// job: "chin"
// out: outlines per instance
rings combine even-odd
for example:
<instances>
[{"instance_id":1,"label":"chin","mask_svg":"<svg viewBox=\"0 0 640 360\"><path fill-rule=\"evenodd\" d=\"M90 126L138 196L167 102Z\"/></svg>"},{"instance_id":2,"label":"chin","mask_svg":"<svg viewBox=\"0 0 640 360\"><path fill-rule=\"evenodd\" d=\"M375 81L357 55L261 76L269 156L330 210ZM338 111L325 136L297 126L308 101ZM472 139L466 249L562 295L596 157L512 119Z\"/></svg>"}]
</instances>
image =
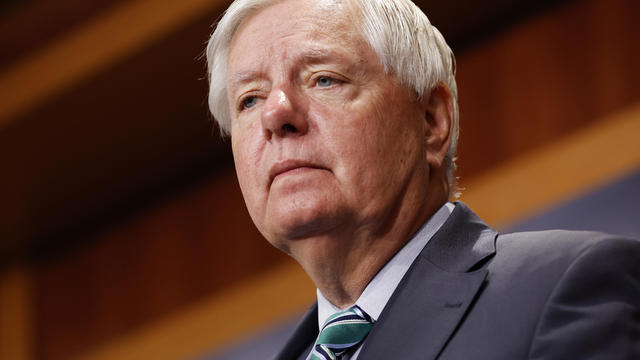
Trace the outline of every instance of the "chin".
<instances>
[{"instance_id":1,"label":"chin","mask_svg":"<svg viewBox=\"0 0 640 360\"><path fill-rule=\"evenodd\" d=\"M320 222L330 214L334 204L322 194L317 191L300 191L292 193L284 193L280 191L272 191L267 201L264 214L264 224L271 228L280 235L287 236L303 232L305 228L311 228L316 227L316 223Z\"/></svg>"},{"instance_id":2,"label":"chin","mask_svg":"<svg viewBox=\"0 0 640 360\"><path fill-rule=\"evenodd\" d=\"M331 232L336 229L346 216L340 216L334 211L330 212L317 209L296 209L298 210L275 214L271 223L275 225L273 228L274 239L300 240L302 239L320 236Z\"/></svg>"}]
</instances>

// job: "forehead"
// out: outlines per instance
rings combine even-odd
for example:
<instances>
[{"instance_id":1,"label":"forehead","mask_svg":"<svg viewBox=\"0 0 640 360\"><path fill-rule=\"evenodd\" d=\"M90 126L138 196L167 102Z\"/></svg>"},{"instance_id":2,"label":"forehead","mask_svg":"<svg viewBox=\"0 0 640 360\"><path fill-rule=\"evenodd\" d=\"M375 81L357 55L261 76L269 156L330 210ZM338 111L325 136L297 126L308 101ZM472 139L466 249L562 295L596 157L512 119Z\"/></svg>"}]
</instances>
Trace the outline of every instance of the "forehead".
<instances>
[{"instance_id":1,"label":"forehead","mask_svg":"<svg viewBox=\"0 0 640 360\"><path fill-rule=\"evenodd\" d=\"M240 49L245 55L248 50L253 50L258 45L262 46L269 45L276 48L283 43L293 39L298 41L302 40L315 41L328 38L339 40L342 45L349 45L351 39L360 37L355 27L353 6L349 0L284 0L268 6L255 12L243 20L232 38L230 50L230 57Z\"/></svg>"}]
</instances>

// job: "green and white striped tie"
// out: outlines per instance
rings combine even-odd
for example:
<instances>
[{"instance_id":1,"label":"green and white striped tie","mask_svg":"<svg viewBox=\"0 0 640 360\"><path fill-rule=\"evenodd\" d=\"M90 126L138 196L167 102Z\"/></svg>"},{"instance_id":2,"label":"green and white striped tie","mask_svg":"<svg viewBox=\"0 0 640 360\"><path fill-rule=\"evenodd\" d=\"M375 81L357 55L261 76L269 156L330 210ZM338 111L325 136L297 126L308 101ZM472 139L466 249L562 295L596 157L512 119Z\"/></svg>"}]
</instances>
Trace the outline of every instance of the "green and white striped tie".
<instances>
[{"instance_id":1,"label":"green and white striped tie","mask_svg":"<svg viewBox=\"0 0 640 360\"><path fill-rule=\"evenodd\" d=\"M337 313L331 316L325 323L322 329L312 352L311 360L335 360L352 348L358 345L365 339L373 325L372 319L361 309L356 305Z\"/></svg>"}]
</instances>

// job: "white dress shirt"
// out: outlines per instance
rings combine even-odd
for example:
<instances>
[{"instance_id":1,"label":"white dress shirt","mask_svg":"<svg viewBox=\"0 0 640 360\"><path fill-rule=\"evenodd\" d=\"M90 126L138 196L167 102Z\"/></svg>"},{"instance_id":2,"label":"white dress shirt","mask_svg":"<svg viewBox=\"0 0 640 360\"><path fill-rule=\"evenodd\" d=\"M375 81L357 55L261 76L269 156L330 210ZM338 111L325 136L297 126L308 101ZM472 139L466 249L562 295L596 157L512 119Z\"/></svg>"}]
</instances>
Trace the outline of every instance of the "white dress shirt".
<instances>
[{"instance_id":1,"label":"white dress shirt","mask_svg":"<svg viewBox=\"0 0 640 360\"><path fill-rule=\"evenodd\" d=\"M371 317L376 322L391 296L411 265L424 247L444 223L455 207L453 203L447 202L419 229L413 237L373 278L355 303ZM317 289L318 317L319 330L322 330L323 325L330 316L342 310L334 305ZM360 345L352 355L346 354L340 359L347 360L356 360L362 347ZM311 354L306 358L311 360Z\"/></svg>"}]
</instances>

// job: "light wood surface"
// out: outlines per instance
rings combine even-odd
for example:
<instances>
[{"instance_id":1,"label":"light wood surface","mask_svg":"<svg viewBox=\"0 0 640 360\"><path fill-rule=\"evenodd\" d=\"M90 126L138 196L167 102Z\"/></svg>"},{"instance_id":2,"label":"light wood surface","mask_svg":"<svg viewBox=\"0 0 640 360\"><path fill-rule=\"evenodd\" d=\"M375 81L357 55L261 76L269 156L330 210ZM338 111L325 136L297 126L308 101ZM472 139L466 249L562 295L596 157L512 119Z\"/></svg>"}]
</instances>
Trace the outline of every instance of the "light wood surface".
<instances>
[{"instance_id":1,"label":"light wood surface","mask_svg":"<svg viewBox=\"0 0 640 360\"><path fill-rule=\"evenodd\" d=\"M31 271L27 267L19 266L15 266L0 274L0 359L23 360L33 359L33 337L32 294L33 288Z\"/></svg>"},{"instance_id":2,"label":"light wood surface","mask_svg":"<svg viewBox=\"0 0 640 360\"><path fill-rule=\"evenodd\" d=\"M640 165L640 146L638 142L640 131L640 102L629 108L600 120L591 126L537 150L512 160L461 185L464 189L461 199L469 205L487 222L498 227L543 210L551 206L578 196L588 190L606 183L631 171L637 170Z\"/></svg>"},{"instance_id":3,"label":"light wood surface","mask_svg":"<svg viewBox=\"0 0 640 360\"><path fill-rule=\"evenodd\" d=\"M264 328L282 319L304 310L314 299L314 286L298 265L291 261L256 276L252 280L224 291L224 293L187 308L171 316L78 357L77 359L91 360L186 359L223 347L242 336Z\"/></svg>"}]
</instances>

